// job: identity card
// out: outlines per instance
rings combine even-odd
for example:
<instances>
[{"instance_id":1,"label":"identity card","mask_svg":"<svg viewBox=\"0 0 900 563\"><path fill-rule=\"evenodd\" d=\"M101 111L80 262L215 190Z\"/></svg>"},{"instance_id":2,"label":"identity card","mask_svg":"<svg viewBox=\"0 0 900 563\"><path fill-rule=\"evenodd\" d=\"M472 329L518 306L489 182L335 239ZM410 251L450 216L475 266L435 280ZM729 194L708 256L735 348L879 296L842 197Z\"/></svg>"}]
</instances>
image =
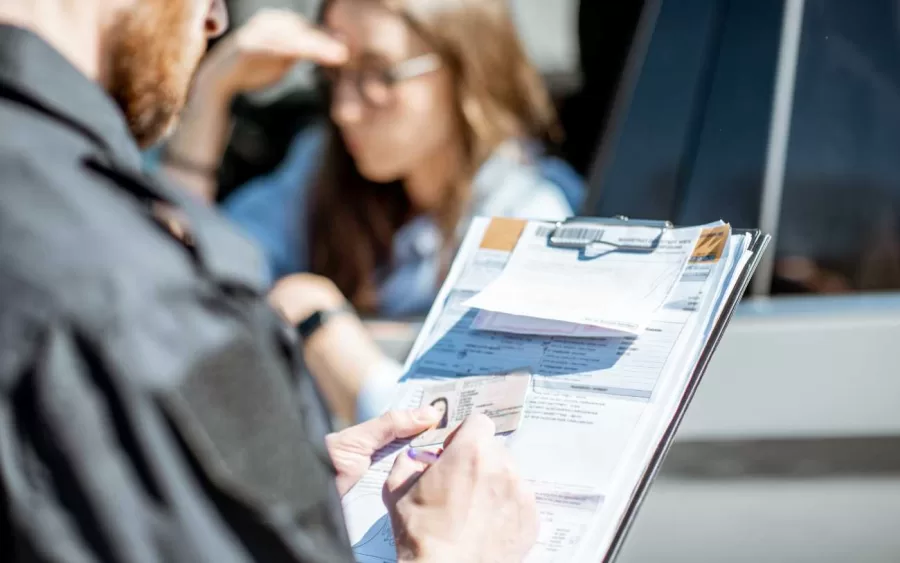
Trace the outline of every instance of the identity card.
<instances>
[{"instance_id":1,"label":"identity card","mask_svg":"<svg viewBox=\"0 0 900 563\"><path fill-rule=\"evenodd\" d=\"M526 396L530 387L531 373L523 370L501 375L475 376L464 377L447 382L434 383L425 388L421 406L432 405L442 413L442 417L438 425L414 438L410 444L413 448L443 443L447 436L469 416L476 413L483 413L493 420L498 434L516 430L521 420Z\"/></svg>"}]
</instances>

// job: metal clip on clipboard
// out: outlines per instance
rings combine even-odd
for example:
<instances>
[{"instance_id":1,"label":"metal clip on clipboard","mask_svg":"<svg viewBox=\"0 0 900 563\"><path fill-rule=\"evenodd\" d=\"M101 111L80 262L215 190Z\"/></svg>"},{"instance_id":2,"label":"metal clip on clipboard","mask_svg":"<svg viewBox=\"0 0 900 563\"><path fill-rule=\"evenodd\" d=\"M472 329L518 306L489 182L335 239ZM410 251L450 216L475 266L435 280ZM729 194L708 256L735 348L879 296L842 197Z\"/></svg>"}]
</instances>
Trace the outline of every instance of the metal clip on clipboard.
<instances>
[{"instance_id":1,"label":"metal clip on clipboard","mask_svg":"<svg viewBox=\"0 0 900 563\"><path fill-rule=\"evenodd\" d=\"M665 230L673 228L672 222L666 221L644 220L633 220L621 215L608 218L584 217L574 217L556 223L548 236L548 246L557 248L585 250L592 244L601 244L609 246L611 251L640 252L652 252L658 247L659 239ZM604 227L614 226L648 227L659 229L659 235L648 245L635 244L631 245L614 243L603 241Z\"/></svg>"}]
</instances>

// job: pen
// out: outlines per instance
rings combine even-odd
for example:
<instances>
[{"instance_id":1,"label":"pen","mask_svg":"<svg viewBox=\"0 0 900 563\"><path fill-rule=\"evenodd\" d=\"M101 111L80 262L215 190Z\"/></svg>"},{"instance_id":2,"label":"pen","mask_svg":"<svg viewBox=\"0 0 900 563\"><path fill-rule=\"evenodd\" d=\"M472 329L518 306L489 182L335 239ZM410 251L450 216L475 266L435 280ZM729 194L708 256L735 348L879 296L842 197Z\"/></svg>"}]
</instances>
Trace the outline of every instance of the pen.
<instances>
[{"instance_id":1,"label":"pen","mask_svg":"<svg viewBox=\"0 0 900 563\"><path fill-rule=\"evenodd\" d=\"M411 448L407 450L407 455L412 459L421 463L428 464L435 463L439 458L443 450L441 449L435 452L422 449L417 449Z\"/></svg>"}]
</instances>

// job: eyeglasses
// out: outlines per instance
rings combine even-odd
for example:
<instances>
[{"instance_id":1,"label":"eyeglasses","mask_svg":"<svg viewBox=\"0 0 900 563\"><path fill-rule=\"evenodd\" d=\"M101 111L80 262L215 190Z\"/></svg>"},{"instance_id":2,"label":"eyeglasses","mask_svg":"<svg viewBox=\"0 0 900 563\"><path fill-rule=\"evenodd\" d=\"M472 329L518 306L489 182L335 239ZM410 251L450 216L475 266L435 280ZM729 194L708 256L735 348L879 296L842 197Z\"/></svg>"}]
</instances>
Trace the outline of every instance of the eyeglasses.
<instances>
[{"instance_id":1,"label":"eyeglasses","mask_svg":"<svg viewBox=\"0 0 900 563\"><path fill-rule=\"evenodd\" d=\"M361 98L369 105L375 107L383 107L389 103L393 87L400 82L416 78L436 71L441 68L442 64L441 58L435 53L427 53L394 64L385 68L366 68L356 69L344 67L318 67L319 73L325 84L332 88L338 85L345 76L351 81Z\"/></svg>"}]
</instances>

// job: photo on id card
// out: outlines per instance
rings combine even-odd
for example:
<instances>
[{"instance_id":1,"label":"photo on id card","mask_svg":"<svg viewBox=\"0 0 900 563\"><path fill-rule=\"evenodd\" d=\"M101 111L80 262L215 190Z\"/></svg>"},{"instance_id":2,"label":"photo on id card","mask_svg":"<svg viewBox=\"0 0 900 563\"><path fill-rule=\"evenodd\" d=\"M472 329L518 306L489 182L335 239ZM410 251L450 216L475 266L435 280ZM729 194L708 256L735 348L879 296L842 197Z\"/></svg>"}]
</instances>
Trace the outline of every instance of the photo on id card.
<instances>
[{"instance_id":1,"label":"photo on id card","mask_svg":"<svg viewBox=\"0 0 900 563\"><path fill-rule=\"evenodd\" d=\"M506 374L479 376L468 376L449 381L430 384L425 389L420 406L432 405L441 413L440 423L416 437L410 443L411 448L442 444L449 434L469 416L476 413L483 413L494 421L496 428L496 435L517 430L522 418L525 401L531 382L530 370L518 370Z\"/></svg>"}]
</instances>

